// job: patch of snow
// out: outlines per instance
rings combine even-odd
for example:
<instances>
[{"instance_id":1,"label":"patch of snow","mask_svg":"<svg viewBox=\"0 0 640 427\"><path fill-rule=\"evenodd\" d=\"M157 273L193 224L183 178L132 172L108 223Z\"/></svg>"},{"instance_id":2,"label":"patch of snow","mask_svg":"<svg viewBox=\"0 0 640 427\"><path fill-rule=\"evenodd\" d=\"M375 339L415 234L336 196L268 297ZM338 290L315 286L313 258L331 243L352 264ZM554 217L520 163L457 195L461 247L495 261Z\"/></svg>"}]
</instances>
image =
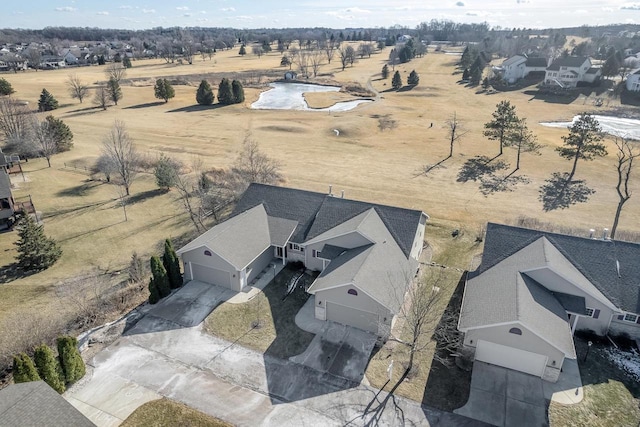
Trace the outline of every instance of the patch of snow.
<instances>
[{"instance_id":1,"label":"patch of snow","mask_svg":"<svg viewBox=\"0 0 640 427\"><path fill-rule=\"evenodd\" d=\"M608 116L594 115L593 117L598 121L603 131L608 134L626 137L635 140L640 140L640 120ZM571 127L573 123L577 120L579 116L575 116L571 122L541 122L540 125L548 127L567 128Z\"/></svg>"},{"instance_id":2,"label":"patch of snow","mask_svg":"<svg viewBox=\"0 0 640 427\"><path fill-rule=\"evenodd\" d=\"M251 105L252 109L298 110L313 111L321 111L325 112L332 111L337 111L341 112L350 110L362 103L372 102L372 99L361 99L350 101L339 102L327 108L310 108L304 98L304 93L317 92L338 92L341 88L337 86L327 86L299 83L280 83L276 82L269 85L274 88L261 93L258 100Z\"/></svg>"},{"instance_id":3,"label":"patch of snow","mask_svg":"<svg viewBox=\"0 0 640 427\"><path fill-rule=\"evenodd\" d=\"M640 355L634 348L629 352L613 348L604 349L604 353L609 360L615 365L627 373L637 381L640 381Z\"/></svg>"}]
</instances>

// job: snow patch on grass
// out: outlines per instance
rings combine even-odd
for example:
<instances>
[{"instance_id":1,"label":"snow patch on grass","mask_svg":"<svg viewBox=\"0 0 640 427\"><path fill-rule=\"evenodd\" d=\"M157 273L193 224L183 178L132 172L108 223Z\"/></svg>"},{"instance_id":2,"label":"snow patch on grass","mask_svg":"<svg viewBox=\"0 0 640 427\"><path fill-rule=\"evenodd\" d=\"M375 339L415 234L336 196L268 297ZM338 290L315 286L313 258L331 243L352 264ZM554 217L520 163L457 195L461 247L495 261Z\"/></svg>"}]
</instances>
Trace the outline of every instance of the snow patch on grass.
<instances>
[{"instance_id":1,"label":"snow patch on grass","mask_svg":"<svg viewBox=\"0 0 640 427\"><path fill-rule=\"evenodd\" d=\"M603 351L606 356L614 365L623 370L631 376L637 381L640 381L640 354L634 349L627 351L623 351L619 349L609 348Z\"/></svg>"}]
</instances>

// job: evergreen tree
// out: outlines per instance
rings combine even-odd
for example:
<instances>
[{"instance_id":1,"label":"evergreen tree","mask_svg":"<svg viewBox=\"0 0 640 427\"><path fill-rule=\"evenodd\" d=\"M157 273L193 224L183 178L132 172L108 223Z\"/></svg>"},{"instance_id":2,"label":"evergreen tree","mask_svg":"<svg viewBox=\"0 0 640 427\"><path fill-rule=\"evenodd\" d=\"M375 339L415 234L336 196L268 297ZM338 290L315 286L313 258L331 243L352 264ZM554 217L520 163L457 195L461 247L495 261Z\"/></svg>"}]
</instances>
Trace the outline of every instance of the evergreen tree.
<instances>
[{"instance_id":1,"label":"evergreen tree","mask_svg":"<svg viewBox=\"0 0 640 427\"><path fill-rule=\"evenodd\" d=\"M179 260L174 248L170 239L166 239L165 241L163 259L163 265L167 273L171 289L176 289L181 287L183 283L182 275L180 271L180 265Z\"/></svg>"},{"instance_id":2,"label":"evergreen tree","mask_svg":"<svg viewBox=\"0 0 640 427\"><path fill-rule=\"evenodd\" d=\"M280 65L284 67L288 66L290 70L291 69L292 63L289 57L286 54L282 56L280 64Z\"/></svg>"},{"instance_id":3,"label":"evergreen tree","mask_svg":"<svg viewBox=\"0 0 640 427\"><path fill-rule=\"evenodd\" d=\"M234 98L232 90L231 82L227 78L223 78L219 85L218 94L218 102L224 105L229 105L234 103Z\"/></svg>"},{"instance_id":4,"label":"evergreen tree","mask_svg":"<svg viewBox=\"0 0 640 427\"><path fill-rule=\"evenodd\" d=\"M395 90L399 90L403 85L401 76L399 72L400 71L396 71L392 79L392 86Z\"/></svg>"},{"instance_id":5,"label":"evergreen tree","mask_svg":"<svg viewBox=\"0 0 640 427\"><path fill-rule=\"evenodd\" d=\"M13 356L13 378L15 383L21 383L35 381L41 380L36 368L31 358L25 353L21 353Z\"/></svg>"},{"instance_id":6,"label":"evergreen tree","mask_svg":"<svg viewBox=\"0 0 640 427\"><path fill-rule=\"evenodd\" d=\"M56 148L57 152L61 152L68 151L72 148L73 144L73 134L68 126L60 119L58 119L51 115L50 115L45 118L48 125L48 127L51 137L55 140Z\"/></svg>"},{"instance_id":7,"label":"evergreen tree","mask_svg":"<svg viewBox=\"0 0 640 427\"><path fill-rule=\"evenodd\" d=\"M470 50L468 45L467 45L464 50L462 54L459 62L461 67L466 69L472 64L474 57L473 59L473 54Z\"/></svg>"},{"instance_id":8,"label":"evergreen tree","mask_svg":"<svg viewBox=\"0 0 640 427\"><path fill-rule=\"evenodd\" d=\"M128 268L129 280L131 282L138 284L142 283L145 275L145 269L142 258L138 256L137 252L134 251L132 255L130 263Z\"/></svg>"},{"instance_id":9,"label":"evergreen tree","mask_svg":"<svg viewBox=\"0 0 640 427\"><path fill-rule=\"evenodd\" d=\"M408 77L407 82L409 85L414 86L418 85L419 83L419 76L415 70L412 70Z\"/></svg>"},{"instance_id":10,"label":"evergreen tree","mask_svg":"<svg viewBox=\"0 0 640 427\"><path fill-rule=\"evenodd\" d=\"M162 153L154 169L154 173L158 187L168 190L175 185L177 177L178 170L179 164Z\"/></svg>"},{"instance_id":11,"label":"evergreen tree","mask_svg":"<svg viewBox=\"0 0 640 427\"><path fill-rule=\"evenodd\" d=\"M130 58L127 56L126 55L123 59L122 63L125 68L132 68L132 64Z\"/></svg>"},{"instance_id":12,"label":"evergreen tree","mask_svg":"<svg viewBox=\"0 0 640 427\"><path fill-rule=\"evenodd\" d=\"M39 224L29 215L25 213L18 228L18 234L19 238L16 243L18 255L17 258L17 263L20 268L27 271L34 271L46 269L55 263L62 255L62 251L58 243L54 240L45 236L43 226Z\"/></svg>"},{"instance_id":13,"label":"evergreen tree","mask_svg":"<svg viewBox=\"0 0 640 427\"><path fill-rule=\"evenodd\" d=\"M470 76L470 73L468 68L465 68L462 75L462 79L465 80L469 80Z\"/></svg>"},{"instance_id":14,"label":"evergreen tree","mask_svg":"<svg viewBox=\"0 0 640 427\"><path fill-rule=\"evenodd\" d=\"M621 65L618 60L618 56L613 52L606 60L601 69L601 72L604 77L611 77L616 76Z\"/></svg>"},{"instance_id":15,"label":"evergreen tree","mask_svg":"<svg viewBox=\"0 0 640 427\"><path fill-rule=\"evenodd\" d=\"M389 76L389 69L387 64L385 64L382 68L381 75L382 79L387 79Z\"/></svg>"},{"instance_id":16,"label":"evergreen tree","mask_svg":"<svg viewBox=\"0 0 640 427\"><path fill-rule=\"evenodd\" d=\"M234 103L243 103L245 99L243 87L240 81L236 80L232 80L232 92L234 100Z\"/></svg>"},{"instance_id":17,"label":"evergreen tree","mask_svg":"<svg viewBox=\"0 0 640 427\"><path fill-rule=\"evenodd\" d=\"M157 287L156 283L152 277L149 282L148 289L150 294L149 297L149 303L152 304L156 304L161 298L160 293Z\"/></svg>"},{"instance_id":18,"label":"evergreen tree","mask_svg":"<svg viewBox=\"0 0 640 427\"><path fill-rule=\"evenodd\" d=\"M155 289L159 298L157 299L163 298L169 295L171 291L170 284L166 269L164 268L163 264L158 257L153 255L150 262L152 277L149 287L152 296ZM151 295L150 297L150 303L151 301Z\"/></svg>"},{"instance_id":19,"label":"evergreen tree","mask_svg":"<svg viewBox=\"0 0 640 427\"><path fill-rule=\"evenodd\" d=\"M167 79L157 79L154 89L155 97L159 99L163 99L166 103L167 101L175 96L175 92L173 87Z\"/></svg>"},{"instance_id":20,"label":"evergreen tree","mask_svg":"<svg viewBox=\"0 0 640 427\"><path fill-rule=\"evenodd\" d=\"M53 352L50 347L45 344L43 344L35 349L34 359L40 378L56 391L61 394L65 391L65 385L64 378L61 367Z\"/></svg>"},{"instance_id":21,"label":"evergreen tree","mask_svg":"<svg viewBox=\"0 0 640 427\"><path fill-rule=\"evenodd\" d=\"M59 336L57 340L58 357L65 381L67 384L71 384L82 378L85 374L85 365L78 349L77 338L70 336Z\"/></svg>"},{"instance_id":22,"label":"evergreen tree","mask_svg":"<svg viewBox=\"0 0 640 427\"><path fill-rule=\"evenodd\" d=\"M54 98L52 94L45 89L43 89L40 96L38 103L39 112L50 111L58 108L58 101Z\"/></svg>"},{"instance_id":23,"label":"evergreen tree","mask_svg":"<svg viewBox=\"0 0 640 427\"><path fill-rule=\"evenodd\" d=\"M268 40L264 40L261 46L264 52L267 53L272 51L271 45L270 44Z\"/></svg>"},{"instance_id":24,"label":"evergreen tree","mask_svg":"<svg viewBox=\"0 0 640 427\"><path fill-rule=\"evenodd\" d=\"M215 98L212 90L210 85L206 80L202 80L197 90L196 95L196 100L198 104L203 105L209 105L213 104Z\"/></svg>"},{"instance_id":25,"label":"evergreen tree","mask_svg":"<svg viewBox=\"0 0 640 427\"><path fill-rule=\"evenodd\" d=\"M244 44L242 45L241 46L239 51L239 55L242 56L246 55L246 49Z\"/></svg>"},{"instance_id":26,"label":"evergreen tree","mask_svg":"<svg viewBox=\"0 0 640 427\"><path fill-rule=\"evenodd\" d=\"M567 179L567 183L571 181L576 171L577 163L579 159L592 160L596 157L607 156L607 151L605 146L602 142L603 139L602 130L598 121L591 115L587 113L582 113L569 129L569 135L562 138L564 142L564 146L558 147L556 149L561 157L573 161L572 169Z\"/></svg>"},{"instance_id":27,"label":"evergreen tree","mask_svg":"<svg viewBox=\"0 0 640 427\"><path fill-rule=\"evenodd\" d=\"M106 91L109 99L117 105L119 100L122 99L122 91L119 84L118 80L112 77L107 83Z\"/></svg>"},{"instance_id":28,"label":"evergreen tree","mask_svg":"<svg viewBox=\"0 0 640 427\"><path fill-rule=\"evenodd\" d=\"M11 85L6 79L2 78L0 78L0 95L10 95L14 93L15 92Z\"/></svg>"},{"instance_id":29,"label":"evergreen tree","mask_svg":"<svg viewBox=\"0 0 640 427\"><path fill-rule=\"evenodd\" d=\"M482 134L490 140L498 141L500 150L499 155L503 155L503 148L507 139L512 131L518 123L518 118L515 111L515 106L508 101L504 100L497 104L496 109L492 115L493 119L484 125L485 130Z\"/></svg>"}]
</instances>

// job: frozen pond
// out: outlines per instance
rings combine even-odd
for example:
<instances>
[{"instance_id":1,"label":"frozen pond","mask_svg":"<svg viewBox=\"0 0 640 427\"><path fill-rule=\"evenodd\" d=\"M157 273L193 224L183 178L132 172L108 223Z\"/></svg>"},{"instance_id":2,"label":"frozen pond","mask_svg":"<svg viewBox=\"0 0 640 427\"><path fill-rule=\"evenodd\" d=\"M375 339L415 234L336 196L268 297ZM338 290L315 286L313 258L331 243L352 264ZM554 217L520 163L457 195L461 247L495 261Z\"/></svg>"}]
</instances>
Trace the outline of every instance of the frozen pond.
<instances>
[{"instance_id":1,"label":"frozen pond","mask_svg":"<svg viewBox=\"0 0 640 427\"><path fill-rule=\"evenodd\" d=\"M251 105L252 109L298 110L319 111L347 111L352 109L362 103L373 102L369 99L361 99L350 101L339 102L327 108L313 108L309 107L303 95L304 93L315 92L338 92L341 87L333 86L324 86L300 83L280 83L276 82L269 85L273 88L261 93L259 99Z\"/></svg>"},{"instance_id":2,"label":"frozen pond","mask_svg":"<svg viewBox=\"0 0 640 427\"><path fill-rule=\"evenodd\" d=\"M593 117L599 122L601 127L604 132L614 135L624 136L630 139L640 140L640 120L623 118L608 116L594 115ZM575 116L572 122L540 122L541 125L549 127L568 128L577 120L579 116Z\"/></svg>"}]
</instances>

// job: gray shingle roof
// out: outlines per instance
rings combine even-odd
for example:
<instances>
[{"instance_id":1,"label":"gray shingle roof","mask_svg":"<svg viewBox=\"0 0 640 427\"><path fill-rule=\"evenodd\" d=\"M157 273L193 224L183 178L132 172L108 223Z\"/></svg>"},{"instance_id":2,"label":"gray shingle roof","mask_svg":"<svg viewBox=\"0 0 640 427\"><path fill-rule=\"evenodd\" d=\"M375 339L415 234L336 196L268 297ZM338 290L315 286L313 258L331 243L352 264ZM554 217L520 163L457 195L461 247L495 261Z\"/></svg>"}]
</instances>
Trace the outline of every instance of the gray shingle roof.
<instances>
[{"instance_id":1,"label":"gray shingle roof","mask_svg":"<svg viewBox=\"0 0 640 427\"><path fill-rule=\"evenodd\" d=\"M600 72L600 68L596 67L592 67L587 70L586 74L596 74L599 70Z\"/></svg>"},{"instance_id":2,"label":"gray shingle roof","mask_svg":"<svg viewBox=\"0 0 640 427\"><path fill-rule=\"evenodd\" d=\"M320 253L318 253L318 257L328 260L332 260L336 258L349 249L332 245L326 244Z\"/></svg>"},{"instance_id":3,"label":"gray shingle roof","mask_svg":"<svg viewBox=\"0 0 640 427\"><path fill-rule=\"evenodd\" d=\"M558 292L550 292L555 297L565 310L574 313L579 314L586 315L586 306L584 297Z\"/></svg>"},{"instance_id":4,"label":"gray shingle roof","mask_svg":"<svg viewBox=\"0 0 640 427\"><path fill-rule=\"evenodd\" d=\"M625 311L636 313L640 313L640 254L640 244L618 241L585 238L503 225L488 223L483 256L481 267L470 275L480 274L539 238L544 236L584 277L608 299L615 305ZM620 266L620 275L618 275L616 260Z\"/></svg>"},{"instance_id":5,"label":"gray shingle roof","mask_svg":"<svg viewBox=\"0 0 640 427\"><path fill-rule=\"evenodd\" d=\"M543 57L528 57L526 63L524 64L528 67L546 67L547 65L547 59Z\"/></svg>"},{"instance_id":6,"label":"gray shingle roof","mask_svg":"<svg viewBox=\"0 0 640 427\"><path fill-rule=\"evenodd\" d=\"M290 241L302 243L319 235L361 214L371 208L375 208L380 217L405 255L409 256L415 235L422 213L421 211L381 205L335 197L326 194L253 183L249 187L240 199L233 211L234 216L262 203L268 215L298 221L298 226Z\"/></svg>"},{"instance_id":7,"label":"gray shingle roof","mask_svg":"<svg viewBox=\"0 0 640 427\"><path fill-rule=\"evenodd\" d=\"M269 216L267 217L269 230L272 245L278 246L282 247L287 244L288 240L294 232L298 224L297 221Z\"/></svg>"},{"instance_id":8,"label":"gray shingle roof","mask_svg":"<svg viewBox=\"0 0 640 427\"><path fill-rule=\"evenodd\" d=\"M0 391L0 427L66 427L70 426L77 427L95 427L95 425L54 390L43 381L37 381L10 385Z\"/></svg>"},{"instance_id":9,"label":"gray shingle roof","mask_svg":"<svg viewBox=\"0 0 640 427\"><path fill-rule=\"evenodd\" d=\"M12 196L10 179L8 175L5 170L0 170L0 198L4 199L5 198L9 198Z\"/></svg>"},{"instance_id":10,"label":"gray shingle roof","mask_svg":"<svg viewBox=\"0 0 640 427\"><path fill-rule=\"evenodd\" d=\"M552 71L556 71L560 70L560 67L579 67L586 62L588 58L583 56L578 57L574 56L570 56L564 57L559 58L552 62L546 70Z\"/></svg>"}]
</instances>

